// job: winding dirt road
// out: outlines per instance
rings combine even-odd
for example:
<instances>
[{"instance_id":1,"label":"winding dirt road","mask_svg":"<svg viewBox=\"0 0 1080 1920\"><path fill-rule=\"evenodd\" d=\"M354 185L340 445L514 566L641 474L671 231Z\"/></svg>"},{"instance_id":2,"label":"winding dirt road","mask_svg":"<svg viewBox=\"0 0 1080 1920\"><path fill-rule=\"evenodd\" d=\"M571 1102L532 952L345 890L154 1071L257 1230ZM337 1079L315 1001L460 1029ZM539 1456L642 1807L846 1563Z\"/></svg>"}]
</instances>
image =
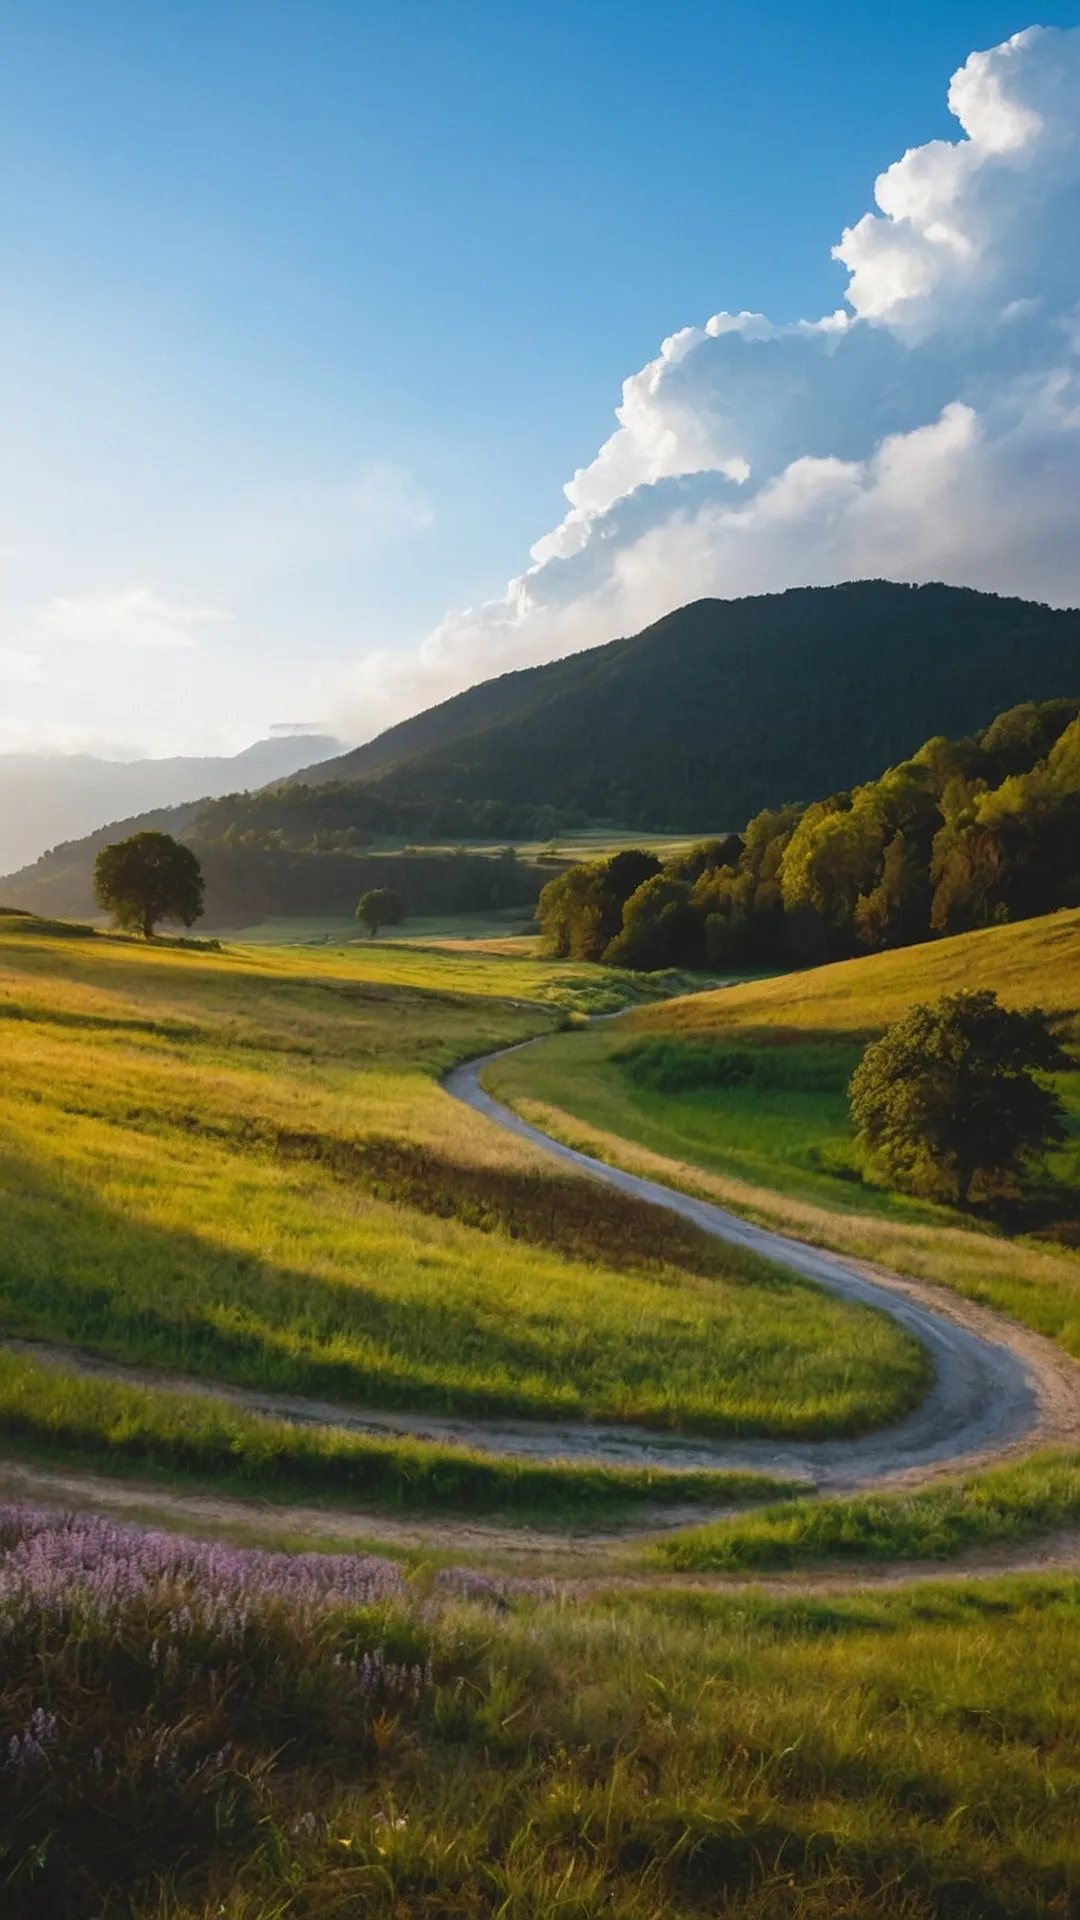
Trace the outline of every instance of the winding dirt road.
<instances>
[{"instance_id":1,"label":"winding dirt road","mask_svg":"<svg viewBox=\"0 0 1080 1920\"><path fill-rule=\"evenodd\" d=\"M712 1235L787 1267L847 1301L858 1302L888 1314L925 1347L934 1362L935 1382L917 1409L896 1425L862 1437L818 1442L663 1440L639 1430L596 1426L547 1430L544 1452L633 1463L758 1469L806 1480L832 1493L884 1482L916 1483L943 1471L1080 1439L1080 1366L1051 1341L950 1292L815 1247L755 1225L718 1206L611 1165L553 1139L488 1094L480 1082L483 1069L500 1055L490 1054L452 1070L443 1083L445 1091L496 1124L589 1176L645 1201L672 1210ZM530 1435L529 1445L515 1444L513 1450L537 1451ZM486 1444L477 1429L471 1444Z\"/></svg>"},{"instance_id":2,"label":"winding dirt road","mask_svg":"<svg viewBox=\"0 0 1080 1920\"><path fill-rule=\"evenodd\" d=\"M710 1234L792 1269L837 1296L887 1313L924 1345L934 1360L935 1382L917 1409L893 1427L855 1438L794 1443L678 1436L623 1425L468 1419L369 1409L258 1391L125 1366L71 1349L35 1342L7 1341L50 1364L216 1398L296 1421L379 1434L406 1434L518 1457L600 1462L611 1465L758 1470L834 1493L872 1486L915 1486L952 1471L1021 1456L1045 1445L1080 1443L1080 1366L1052 1342L962 1297L758 1227L714 1204L600 1161L548 1136L487 1094L479 1079L492 1054L452 1070L443 1083L445 1091L491 1121L592 1178L683 1216ZM711 1516L706 1509L664 1506L603 1528L566 1528L562 1535L510 1523L388 1518L385 1514L291 1506L160 1488L88 1473L11 1462L0 1465L0 1495L93 1507L203 1532L320 1538L371 1547L378 1543L554 1566L571 1579L618 1564L619 1549ZM950 1571L957 1577L1013 1571L1062 1570L1080 1565L1080 1532L1068 1531L1041 1543L963 1558ZM772 1576L766 1584L824 1590L945 1576L946 1568L908 1563L806 1577ZM662 1584L717 1584L669 1576Z\"/></svg>"}]
</instances>

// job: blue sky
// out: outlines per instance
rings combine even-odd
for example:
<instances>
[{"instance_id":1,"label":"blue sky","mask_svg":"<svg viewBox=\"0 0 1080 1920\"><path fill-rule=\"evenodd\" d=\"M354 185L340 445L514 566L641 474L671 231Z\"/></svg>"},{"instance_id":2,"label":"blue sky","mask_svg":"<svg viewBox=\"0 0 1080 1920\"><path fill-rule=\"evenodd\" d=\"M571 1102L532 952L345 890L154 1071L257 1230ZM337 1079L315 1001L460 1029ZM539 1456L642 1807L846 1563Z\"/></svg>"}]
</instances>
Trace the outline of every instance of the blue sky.
<instances>
[{"instance_id":1,"label":"blue sky","mask_svg":"<svg viewBox=\"0 0 1080 1920\"><path fill-rule=\"evenodd\" d=\"M848 274L828 249L871 206L874 176L911 146L957 135L944 98L948 77L973 49L995 45L1037 16L1006 5L726 4L726 0L670 0L667 5L331 0L141 0L136 4L7 0L0 71L0 376L4 422L0 454L0 748L42 741L158 751L239 746L275 720L327 717L349 663L377 648L409 650L453 610L494 598L566 509L560 488L610 434L622 381L656 355L662 338L721 309L760 309L780 323L840 306ZM1076 26L1080 6L1041 7L1044 25ZM367 732L361 694L346 715L354 734Z\"/></svg>"}]
</instances>

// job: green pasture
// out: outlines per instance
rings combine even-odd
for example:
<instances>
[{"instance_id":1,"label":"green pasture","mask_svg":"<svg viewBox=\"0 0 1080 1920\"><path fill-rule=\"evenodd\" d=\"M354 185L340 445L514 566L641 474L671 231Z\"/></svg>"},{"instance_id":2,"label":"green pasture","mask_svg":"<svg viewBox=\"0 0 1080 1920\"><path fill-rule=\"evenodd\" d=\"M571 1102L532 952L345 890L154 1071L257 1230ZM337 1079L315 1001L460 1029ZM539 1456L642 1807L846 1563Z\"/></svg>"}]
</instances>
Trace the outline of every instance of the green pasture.
<instances>
[{"instance_id":1,"label":"green pasture","mask_svg":"<svg viewBox=\"0 0 1080 1920\"><path fill-rule=\"evenodd\" d=\"M995 987L1007 1004L1041 1006L1058 1015L1067 1041L1075 1042L1080 1001L1080 913L1064 914L826 968L681 998L581 1034L559 1034L485 1069L488 1088L547 1129L612 1161L700 1193L779 1230L955 1289L1040 1332L1080 1359L1080 1254L1065 1244L1001 1231L882 1187L861 1163L848 1120L844 1088L865 1041L912 1002L964 985ZM1044 1457L1022 1466L971 1476L922 1492L819 1501L672 1539L656 1550L669 1568L736 1572L851 1559L949 1557L975 1545L999 1546L1080 1521L1080 1474L1072 1456ZM1080 1075L1059 1079L1072 1117L1071 1139L1048 1159L1043 1196L1050 1213L1080 1214Z\"/></svg>"},{"instance_id":2,"label":"green pasture","mask_svg":"<svg viewBox=\"0 0 1080 1920\"><path fill-rule=\"evenodd\" d=\"M559 1038L489 1068L486 1084L513 1104L526 1100L572 1115L598 1132L624 1137L648 1151L841 1213L856 1211L914 1223L954 1220L945 1210L888 1189L862 1159L850 1124L846 1088L867 1041L912 1001L968 986L994 985L1007 1003L1043 1005L1080 1033L1080 914L1069 913L920 947L681 997L587 1035ZM1068 1216L1074 1194L1080 1235L1080 1073L1059 1076L1071 1119L1070 1139L1045 1162L1047 1211Z\"/></svg>"},{"instance_id":3,"label":"green pasture","mask_svg":"<svg viewBox=\"0 0 1080 1920\"><path fill-rule=\"evenodd\" d=\"M342 1402L477 1416L590 1417L720 1433L803 1435L852 1432L895 1419L925 1388L923 1355L883 1317L838 1304L813 1288L727 1249L675 1219L567 1174L448 1099L437 1080L450 1063L550 1027L575 997L622 992L620 977L500 957L377 945L338 953L241 948L218 951L38 934L24 921L0 936L0 1206L0 1334L59 1341L125 1362Z\"/></svg>"},{"instance_id":4,"label":"green pasture","mask_svg":"<svg viewBox=\"0 0 1080 1920\"><path fill-rule=\"evenodd\" d=\"M497 1062L485 1070L485 1086L513 1106L528 1102L564 1112L595 1130L633 1142L651 1152L725 1176L841 1210L864 1209L931 1221L937 1211L921 1202L887 1192L864 1180L848 1121L846 1085L862 1051L857 1041L813 1039L781 1048L761 1047L740 1032L738 1045L697 1044L654 1032L633 1036L620 1024L583 1033L559 1035L532 1049ZM718 1056L750 1063L746 1077L711 1085L708 1073Z\"/></svg>"}]
</instances>

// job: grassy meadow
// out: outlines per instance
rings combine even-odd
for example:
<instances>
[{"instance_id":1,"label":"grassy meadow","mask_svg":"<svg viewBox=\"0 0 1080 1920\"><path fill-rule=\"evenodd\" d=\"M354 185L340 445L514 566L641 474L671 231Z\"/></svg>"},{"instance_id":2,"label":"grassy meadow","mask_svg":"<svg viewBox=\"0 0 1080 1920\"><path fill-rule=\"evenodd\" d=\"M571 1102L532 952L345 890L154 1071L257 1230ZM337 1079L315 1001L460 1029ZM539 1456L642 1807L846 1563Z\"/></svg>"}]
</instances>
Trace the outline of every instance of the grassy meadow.
<instances>
[{"instance_id":1,"label":"grassy meadow","mask_svg":"<svg viewBox=\"0 0 1080 1920\"><path fill-rule=\"evenodd\" d=\"M570 1007L627 991L618 976L509 958L375 945L345 952L202 948L47 932L16 916L0 929L0 1205L0 1335L59 1342L130 1364L352 1404L478 1417L596 1418L723 1434L836 1435L889 1421L919 1397L927 1375L922 1353L883 1317L835 1303L812 1287L719 1245L687 1224L564 1172L447 1098L436 1077L454 1061L547 1029ZM26 1447L82 1446L92 1455L198 1466L141 1405L121 1408L119 1387L71 1383L67 1424L55 1397L31 1394L0 1396L0 1430ZM341 1487L344 1476L310 1449L302 1470L283 1462L279 1475ZM263 1444L251 1432L232 1449L239 1477ZM434 1503L449 1498L449 1480L419 1476ZM359 1473L355 1440L344 1480Z\"/></svg>"},{"instance_id":2,"label":"grassy meadow","mask_svg":"<svg viewBox=\"0 0 1080 1920\"><path fill-rule=\"evenodd\" d=\"M1080 1035L1080 912L1070 912L917 947L685 996L634 1013L618 1025L500 1062L489 1070L487 1084L516 1103L526 1099L568 1112L596 1129L622 1135L653 1152L686 1161L714 1173L841 1211L866 1210L897 1220L943 1220L944 1210L880 1186L860 1158L849 1123L846 1086L866 1044L916 999L931 999L963 987L992 986L1007 1005L1040 1005L1060 1018L1066 1039ZM1048 1187L1065 1207L1080 1191L1080 1072L1060 1077L1073 1122L1071 1138L1048 1159Z\"/></svg>"},{"instance_id":3,"label":"grassy meadow","mask_svg":"<svg viewBox=\"0 0 1080 1920\"><path fill-rule=\"evenodd\" d=\"M964 986L993 986L1008 1005L1040 1005L1058 1016L1064 1037L1075 1044L1080 1014L1080 913L1069 913L673 1001L583 1034L566 1034L495 1063L484 1072L488 1088L550 1131L602 1157L702 1194L773 1228L958 1290L1051 1338L1080 1359L1080 1252L1051 1238L993 1228L878 1185L860 1163L848 1121L844 1087L863 1045L910 1004ZM790 1506L702 1528L658 1544L653 1558L671 1570L733 1573L853 1560L948 1558L968 1548L1000 1546L1080 1522L1080 1457L1065 1453L962 1478L912 1494L876 1494ZM1049 1161L1041 1198L1052 1218L1080 1214L1080 1075L1060 1078L1072 1119L1072 1137Z\"/></svg>"},{"instance_id":4,"label":"grassy meadow","mask_svg":"<svg viewBox=\"0 0 1080 1920\"><path fill-rule=\"evenodd\" d=\"M965 1552L1013 1547L1056 1530L1080 1526L1080 1454L1071 1448L1043 1452L1020 1462L944 1480L907 1493L869 1493L814 1502L785 1501L748 1515L707 1524L658 1542L648 1551L652 1563L671 1571L733 1573L775 1572L832 1561L860 1563L947 1560Z\"/></svg>"},{"instance_id":5,"label":"grassy meadow","mask_svg":"<svg viewBox=\"0 0 1080 1920\"><path fill-rule=\"evenodd\" d=\"M707 1915L759 1920L1026 1920L1073 1912L1080 1885L1080 1583L1066 1579L945 1587L843 1599L675 1592L573 1592L555 1600L477 1575L402 1574L376 1559L289 1560L138 1536L133 1529L7 1512L0 1519L11 1570L0 1604L5 1644L0 1715L12 1756L0 1805L0 1864L6 1914L30 1920L320 1920L362 1914L377 1920L684 1920Z\"/></svg>"},{"instance_id":6,"label":"grassy meadow","mask_svg":"<svg viewBox=\"0 0 1080 1920\"><path fill-rule=\"evenodd\" d=\"M561 1034L485 1069L487 1088L551 1131L603 1157L702 1193L763 1223L823 1245L955 1287L1050 1336L1080 1357L1080 1259L1068 1244L1080 1215L1080 1073L1058 1077L1072 1123L1069 1141L1050 1156L1036 1201L1044 1209L1043 1234L995 1232L992 1225L884 1187L861 1162L847 1115L846 1083L865 1043L915 1000L931 998L962 985L995 987L1008 1005L1041 1005L1059 1018L1065 1040L1075 1042L1080 1006L1080 911L678 999L581 1034ZM1020 1215L1014 1228L1040 1224Z\"/></svg>"},{"instance_id":7,"label":"grassy meadow","mask_svg":"<svg viewBox=\"0 0 1080 1920\"><path fill-rule=\"evenodd\" d=\"M163 1476L180 1488L212 1488L237 1497L364 1507L387 1513L490 1513L549 1522L613 1521L664 1501L681 1506L717 1506L800 1495L805 1489L761 1474L614 1467L502 1457L459 1446L393 1436L379 1437L268 1416L207 1395L73 1373L23 1352L0 1351L0 1434L8 1451L48 1464L95 1468L112 1475Z\"/></svg>"}]
</instances>

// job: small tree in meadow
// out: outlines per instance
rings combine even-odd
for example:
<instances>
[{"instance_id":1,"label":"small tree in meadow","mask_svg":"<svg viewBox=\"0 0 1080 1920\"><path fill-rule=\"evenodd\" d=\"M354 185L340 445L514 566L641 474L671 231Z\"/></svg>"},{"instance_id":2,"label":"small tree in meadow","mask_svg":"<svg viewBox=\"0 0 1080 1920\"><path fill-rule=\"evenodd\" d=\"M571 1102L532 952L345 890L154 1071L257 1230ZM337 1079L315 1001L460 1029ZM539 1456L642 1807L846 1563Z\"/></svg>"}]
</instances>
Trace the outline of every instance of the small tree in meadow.
<instances>
[{"instance_id":1,"label":"small tree in meadow","mask_svg":"<svg viewBox=\"0 0 1080 1920\"><path fill-rule=\"evenodd\" d=\"M401 897L392 887L370 889L361 896L356 909L356 918L367 930L371 938L375 937L380 926L400 924L405 918L405 906Z\"/></svg>"},{"instance_id":2,"label":"small tree in meadow","mask_svg":"<svg viewBox=\"0 0 1080 1920\"><path fill-rule=\"evenodd\" d=\"M899 1182L920 1190L941 1192L966 1208L976 1181L991 1185L1023 1176L1033 1156L1063 1137L1062 1105L1055 1091L1035 1077L1069 1066L1069 1061L1041 1010L1018 1011L1001 1006L994 991L980 990L947 995L934 1004L918 1004L867 1048L849 1086L852 1115L865 1148Z\"/></svg>"},{"instance_id":3,"label":"small tree in meadow","mask_svg":"<svg viewBox=\"0 0 1080 1920\"><path fill-rule=\"evenodd\" d=\"M160 920L173 920L190 927L204 910L204 884L199 862L191 850L168 834L156 831L143 831L101 849L95 861L94 888L99 905L111 914L117 925L141 933L150 940Z\"/></svg>"}]
</instances>

